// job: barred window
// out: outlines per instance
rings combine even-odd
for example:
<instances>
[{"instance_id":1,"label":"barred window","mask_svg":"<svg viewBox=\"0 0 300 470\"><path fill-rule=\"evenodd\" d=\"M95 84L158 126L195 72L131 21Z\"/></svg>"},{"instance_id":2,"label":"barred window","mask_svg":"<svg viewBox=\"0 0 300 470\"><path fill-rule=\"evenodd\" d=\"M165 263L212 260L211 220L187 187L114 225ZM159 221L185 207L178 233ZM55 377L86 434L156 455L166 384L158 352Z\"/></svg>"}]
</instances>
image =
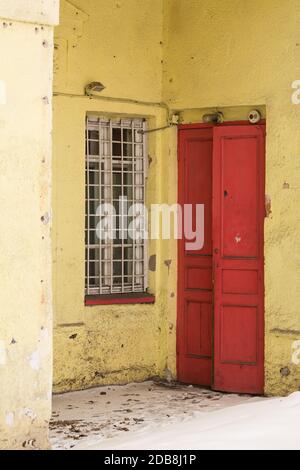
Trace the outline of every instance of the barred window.
<instances>
[{"instance_id":1,"label":"barred window","mask_svg":"<svg viewBox=\"0 0 300 470\"><path fill-rule=\"evenodd\" d=\"M86 250L86 268L85 287L86 295L114 294L143 292L147 289L146 254L147 247L143 229L136 221L142 211L130 211L131 206L144 207L145 201L146 158L145 145L145 121L141 119L109 119L101 117L88 116L86 122L86 221L85 228ZM132 237L128 226L135 227L134 232L142 231L141 237ZM114 230L109 222L113 219L114 223Z\"/></svg>"}]
</instances>

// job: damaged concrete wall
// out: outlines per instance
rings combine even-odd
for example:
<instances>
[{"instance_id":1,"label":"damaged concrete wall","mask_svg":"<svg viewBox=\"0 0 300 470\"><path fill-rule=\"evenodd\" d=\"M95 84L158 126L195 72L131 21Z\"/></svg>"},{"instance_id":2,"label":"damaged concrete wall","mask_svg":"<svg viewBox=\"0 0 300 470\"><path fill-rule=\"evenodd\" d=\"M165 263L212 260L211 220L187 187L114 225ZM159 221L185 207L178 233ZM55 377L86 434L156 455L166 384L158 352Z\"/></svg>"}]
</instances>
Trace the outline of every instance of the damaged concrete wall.
<instances>
[{"instance_id":1,"label":"damaged concrete wall","mask_svg":"<svg viewBox=\"0 0 300 470\"><path fill-rule=\"evenodd\" d=\"M81 96L84 92L85 85L92 81L101 81L106 87L101 96L128 98L151 102L160 102L162 89L162 0L110 0L78 0L62 2L60 24L55 33L54 131L53 194L54 225L53 229L54 289L55 328L54 335L54 390L59 391L83 388L101 384L118 383L144 379L156 375L163 375L166 364L165 320L166 304L161 292L167 281L168 270L164 263L164 254L159 243L149 242L150 271L149 278L150 292L156 295L155 305L94 306L84 307L85 251L84 247L85 177L85 122L87 111L112 116L141 116L148 119L150 128L165 125L166 111L158 106L110 101L92 100ZM162 181L167 177L161 171L162 148L161 133L150 134L148 150L151 162L147 187L147 203L160 202ZM63 96L68 93L76 96Z\"/></svg>"},{"instance_id":2,"label":"damaged concrete wall","mask_svg":"<svg viewBox=\"0 0 300 470\"><path fill-rule=\"evenodd\" d=\"M84 120L87 112L144 116L155 126L166 124L165 112L156 107L105 101L96 101L64 94L80 95L88 82L99 80L107 87L102 95L152 101L167 101L170 107L180 113L182 122L201 122L203 114L217 108L223 111L226 120L246 119L251 108L257 108L267 120L267 217L265 226L266 348L266 394L285 394L300 387L299 366L295 360L295 343L300 337L298 251L299 209L298 127L300 105L291 104L292 84L298 78L300 4L298 0L272 0L245 2L240 0L200 2L196 0L123 1L63 0L61 14L61 26L57 28L55 42L54 171L54 277L56 326L55 331L55 391L107 383L142 379L154 374L171 376L176 374L176 341L177 243L166 241L150 244L150 291L156 294L155 306L103 307L84 308ZM177 200L177 134L175 128L151 135L149 151L151 160L148 188L148 202L167 202L173 205Z\"/></svg>"},{"instance_id":3,"label":"damaged concrete wall","mask_svg":"<svg viewBox=\"0 0 300 470\"><path fill-rule=\"evenodd\" d=\"M50 218L51 210L50 198L51 154L51 123L53 36L53 23L58 16L58 2L48 1L24 1L0 1L0 49L1 61L0 84L0 126L1 132L0 155L0 183L1 191L0 202L1 224L0 247L1 283L0 370L0 449L32 449L48 447L48 424L51 409L52 335ZM37 12L43 12L43 23Z\"/></svg>"},{"instance_id":4,"label":"damaged concrete wall","mask_svg":"<svg viewBox=\"0 0 300 470\"><path fill-rule=\"evenodd\" d=\"M248 110L259 107L267 120L266 191L268 198L268 217L265 224L265 316L266 330L265 343L266 379L265 390L267 394L286 394L300 388L300 371L299 360L295 361L297 342L300 338L300 286L299 255L300 249L299 232L300 228L299 207L300 200L299 137L300 106L292 103L292 83L299 78L300 35L299 30L300 4L299 0L270 0L245 2L240 0L200 2L196 0L165 0L164 5L165 26L164 31L165 54L164 59L164 98L172 108L180 110L183 122L201 122L203 113L222 108L226 120L246 119ZM174 312L170 310L170 316L174 321Z\"/></svg>"}]
</instances>

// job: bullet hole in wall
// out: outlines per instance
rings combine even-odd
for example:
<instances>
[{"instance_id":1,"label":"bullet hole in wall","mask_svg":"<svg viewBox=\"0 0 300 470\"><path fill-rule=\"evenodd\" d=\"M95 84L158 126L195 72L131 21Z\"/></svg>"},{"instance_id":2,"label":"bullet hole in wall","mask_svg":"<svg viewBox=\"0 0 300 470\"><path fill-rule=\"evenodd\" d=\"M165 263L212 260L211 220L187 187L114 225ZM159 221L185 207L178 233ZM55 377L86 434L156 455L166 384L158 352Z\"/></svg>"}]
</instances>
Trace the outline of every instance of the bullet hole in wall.
<instances>
[{"instance_id":1,"label":"bullet hole in wall","mask_svg":"<svg viewBox=\"0 0 300 470\"><path fill-rule=\"evenodd\" d=\"M271 215L272 211L271 206L271 199L269 195L266 195L265 198L265 217L267 218Z\"/></svg>"},{"instance_id":2,"label":"bullet hole in wall","mask_svg":"<svg viewBox=\"0 0 300 470\"><path fill-rule=\"evenodd\" d=\"M49 213L45 213L41 218L42 223L45 225L47 225L50 221L50 217Z\"/></svg>"},{"instance_id":3,"label":"bullet hole in wall","mask_svg":"<svg viewBox=\"0 0 300 470\"><path fill-rule=\"evenodd\" d=\"M169 260L165 260L164 263L167 267L168 269L168 273L169 273L172 262L172 260L168 259Z\"/></svg>"},{"instance_id":4,"label":"bullet hole in wall","mask_svg":"<svg viewBox=\"0 0 300 470\"><path fill-rule=\"evenodd\" d=\"M287 367L282 368L280 369L280 373L282 377L288 377L291 373L290 369Z\"/></svg>"},{"instance_id":5,"label":"bullet hole in wall","mask_svg":"<svg viewBox=\"0 0 300 470\"><path fill-rule=\"evenodd\" d=\"M23 448L28 448L35 449L36 447L36 439L29 439L31 440L24 441L22 445Z\"/></svg>"},{"instance_id":6,"label":"bullet hole in wall","mask_svg":"<svg viewBox=\"0 0 300 470\"><path fill-rule=\"evenodd\" d=\"M105 378L105 376L102 372L98 371L96 371L94 375L96 377Z\"/></svg>"},{"instance_id":7,"label":"bullet hole in wall","mask_svg":"<svg viewBox=\"0 0 300 470\"><path fill-rule=\"evenodd\" d=\"M149 259L149 270L153 272L157 271L156 270L156 255L151 255Z\"/></svg>"}]
</instances>

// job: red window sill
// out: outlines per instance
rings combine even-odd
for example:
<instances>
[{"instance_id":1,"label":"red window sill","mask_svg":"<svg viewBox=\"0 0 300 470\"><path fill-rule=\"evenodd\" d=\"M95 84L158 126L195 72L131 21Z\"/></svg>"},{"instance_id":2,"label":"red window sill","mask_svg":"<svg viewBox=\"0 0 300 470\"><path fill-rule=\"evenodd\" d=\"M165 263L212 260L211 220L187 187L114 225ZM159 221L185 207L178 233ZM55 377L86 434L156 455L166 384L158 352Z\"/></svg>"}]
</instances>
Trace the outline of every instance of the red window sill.
<instances>
[{"instance_id":1,"label":"red window sill","mask_svg":"<svg viewBox=\"0 0 300 470\"><path fill-rule=\"evenodd\" d=\"M139 293L135 294L119 294L111 295L85 296L85 306L107 305L130 304L151 304L155 303L155 296L148 294L142 294Z\"/></svg>"}]
</instances>

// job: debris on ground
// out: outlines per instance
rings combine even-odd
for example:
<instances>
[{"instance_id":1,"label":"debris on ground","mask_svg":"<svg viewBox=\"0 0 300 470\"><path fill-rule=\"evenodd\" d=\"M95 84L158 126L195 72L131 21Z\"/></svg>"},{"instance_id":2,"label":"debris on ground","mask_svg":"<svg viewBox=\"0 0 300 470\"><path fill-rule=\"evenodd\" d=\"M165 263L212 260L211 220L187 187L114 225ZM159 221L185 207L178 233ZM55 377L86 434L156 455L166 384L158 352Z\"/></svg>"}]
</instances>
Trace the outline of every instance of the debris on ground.
<instances>
[{"instance_id":1,"label":"debris on ground","mask_svg":"<svg viewBox=\"0 0 300 470\"><path fill-rule=\"evenodd\" d=\"M155 380L155 381L110 387L103 387L57 395L53 399L53 412L50 427L50 435L53 449L70 449L87 446L94 442L105 444L110 439L128 436L137 431L146 431L151 426L161 426L185 422L189 420L198 412L211 412L235 405L256 401L263 399L247 396L242 396L230 394L223 394L194 386L192 387L173 382Z\"/></svg>"}]
</instances>

